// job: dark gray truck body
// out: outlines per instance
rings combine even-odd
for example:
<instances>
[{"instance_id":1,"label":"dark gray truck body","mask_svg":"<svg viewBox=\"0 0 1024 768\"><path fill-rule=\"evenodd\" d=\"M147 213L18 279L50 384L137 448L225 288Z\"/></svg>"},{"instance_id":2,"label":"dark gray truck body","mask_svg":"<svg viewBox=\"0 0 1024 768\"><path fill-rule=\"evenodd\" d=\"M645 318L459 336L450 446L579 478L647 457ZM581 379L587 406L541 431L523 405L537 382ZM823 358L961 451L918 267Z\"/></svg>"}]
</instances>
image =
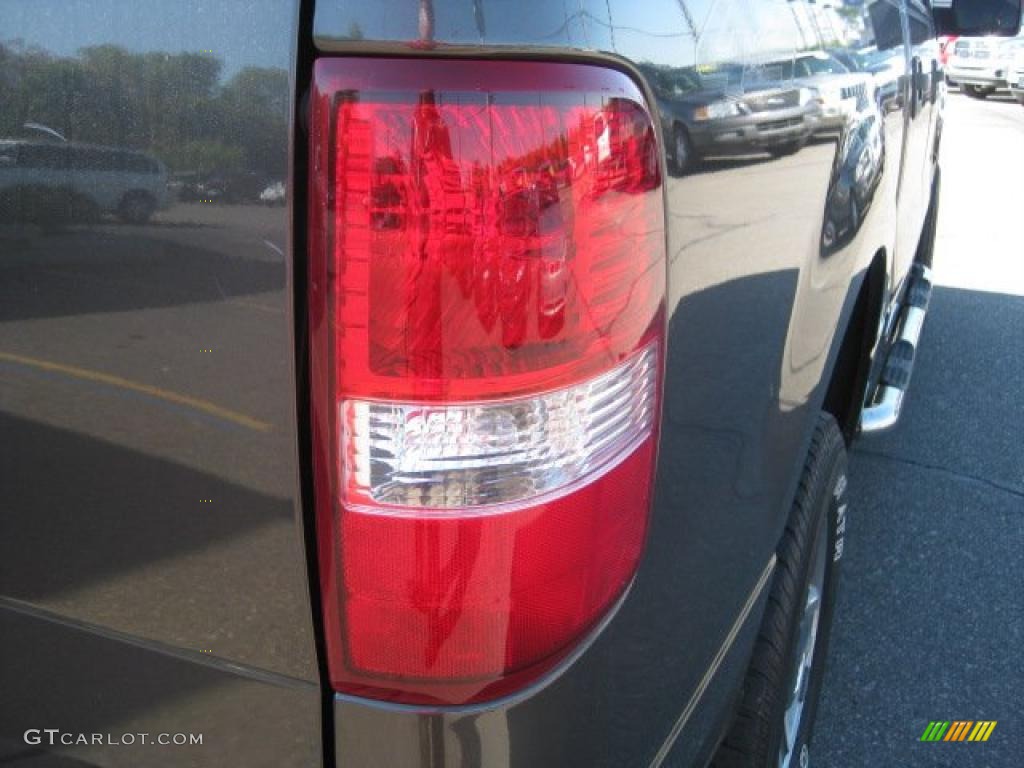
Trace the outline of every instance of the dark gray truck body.
<instances>
[{"instance_id":1,"label":"dark gray truck body","mask_svg":"<svg viewBox=\"0 0 1024 768\"><path fill-rule=\"evenodd\" d=\"M700 765L708 759L729 721L771 580L774 556L818 412L826 407L852 439L887 345L890 317L910 267L931 195L943 95L926 10L915 0L885 3L902 65L874 82L839 134L816 137L792 155L710 158L686 176L672 173L669 152L677 126L669 98L655 93L644 70L713 72L724 63L754 72L767 60L815 46L799 3L659 0L573 3L440 0L433 2L280 1L23 3L1 0L0 10L0 138L24 135L26 121L43 124L72 140L142 151L167 164L174 202L153 219L125 224L88 211L88 201L51 195L70 168L40 169L36 187L10 193L0 232L0 760L36 764L251 766ZM659 118L667 228L669 333L658 469L648 544L636 580L614 615L570 665L509 700L445 712L386 705L335 695L324 686L314 548L305 346L305 96L314 57L379 55L495 57L587 62L619 69L637 80ZM62 735L203 733L202 745L70 743ZM57 737L25 738L29 729L60 729ZM268 190L285 181L287 205ZM432 45L421 44L425 17Z\"/></svg>"}]
</instances>

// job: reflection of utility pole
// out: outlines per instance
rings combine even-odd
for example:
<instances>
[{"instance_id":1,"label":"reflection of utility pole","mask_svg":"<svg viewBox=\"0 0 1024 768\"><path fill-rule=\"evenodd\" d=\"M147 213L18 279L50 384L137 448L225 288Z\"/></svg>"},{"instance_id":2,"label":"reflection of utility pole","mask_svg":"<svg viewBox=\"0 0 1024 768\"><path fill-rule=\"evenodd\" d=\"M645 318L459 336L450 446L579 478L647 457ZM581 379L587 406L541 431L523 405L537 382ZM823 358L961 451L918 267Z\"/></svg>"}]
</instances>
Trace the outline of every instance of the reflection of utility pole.
<instances>
[{"instance_id":1,"label":"reflection of utility pole","mask_svg":"<svg viewBox=\"0 0 1024 768\"><path fill-rule=\"evenodd\" d=\"M473 0L474 19L481 42L486 36L486 29L485 18L482 4L482 0Z\"/></svg>"},{"instance_id":2,"label":"reflection of utility pole","mask_svg":"<svg viewBox=\"0 0 1024 768\"><path fill-rule=\"evenodd\" d=\"M434 43L434 12L432 0L420 0L419 5L419 43Z\"/></svg>"},{"instance_id":3,"label":"reflection of utility pole","mask_svg":"<svg viewBox=\"0 0 1024 768\"><path fill-rule=\"evenodd\" d=\"M691 33L695 40L698 38L698 32L693 18L689 10L685 0L676 0L679 6Z\"/></svg>"}]
</instances>

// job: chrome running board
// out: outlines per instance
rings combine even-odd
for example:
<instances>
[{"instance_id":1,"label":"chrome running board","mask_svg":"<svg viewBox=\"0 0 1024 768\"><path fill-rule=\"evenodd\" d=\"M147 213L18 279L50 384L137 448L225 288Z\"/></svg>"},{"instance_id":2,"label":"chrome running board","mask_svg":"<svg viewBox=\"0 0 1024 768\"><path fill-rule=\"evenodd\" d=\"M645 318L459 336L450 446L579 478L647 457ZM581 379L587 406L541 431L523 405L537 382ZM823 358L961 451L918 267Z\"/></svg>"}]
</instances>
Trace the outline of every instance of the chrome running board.
<instances>
[{"instance_id":1,"label":"chrome running board","mask_svg":"<svg viewBox=\"0 0 1024 768\"><path fill-rule=\"evenodd\" d=\"M916 351L929 304L932 288L931 269L916 263L911 272L895 341L890 348L878 387L873 397L861 412L860 429L861 433L874 433L889 429L897 423L912 374Z\"/></svg>"}]
</instances>

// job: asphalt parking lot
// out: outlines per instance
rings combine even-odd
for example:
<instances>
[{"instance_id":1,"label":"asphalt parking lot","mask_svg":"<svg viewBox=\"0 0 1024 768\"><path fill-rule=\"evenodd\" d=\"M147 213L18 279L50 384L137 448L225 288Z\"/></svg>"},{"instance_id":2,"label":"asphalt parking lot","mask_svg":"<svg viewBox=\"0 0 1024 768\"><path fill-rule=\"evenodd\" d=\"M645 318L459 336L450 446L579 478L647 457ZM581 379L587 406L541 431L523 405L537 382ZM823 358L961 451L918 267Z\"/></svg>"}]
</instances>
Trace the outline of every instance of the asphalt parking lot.
<instances>
[{"instance_id":1,"label":"asphalt parking lot","mask_svg":"<svg viewBox=\"0 0 1024 768\"><path fill-rule=\"evenodd\" d=\"M1024 240L1022 234L1024 191L1024 108L1005 97L976 102L952 90L948 97L942 153L943 191L935 266L936 285L909 400L900 425L892 433L862 440L851 455L851 498L856 501L847 535L843 578L827 676L811 757L815 766L1020 766L1024 755L1024 419ZM921 743L919 739L931 720L994 720L998 723L987 743Z\"/></svg>"}]
</instances>

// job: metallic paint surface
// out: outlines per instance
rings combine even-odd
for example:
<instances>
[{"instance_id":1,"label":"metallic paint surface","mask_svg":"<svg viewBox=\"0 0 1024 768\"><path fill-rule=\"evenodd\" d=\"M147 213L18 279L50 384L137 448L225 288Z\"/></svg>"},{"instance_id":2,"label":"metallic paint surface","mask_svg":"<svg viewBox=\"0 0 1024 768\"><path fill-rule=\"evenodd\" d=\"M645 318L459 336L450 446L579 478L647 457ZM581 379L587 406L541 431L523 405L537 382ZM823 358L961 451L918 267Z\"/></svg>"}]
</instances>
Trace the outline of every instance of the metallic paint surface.
<instances>
[{"instance_id":1,"label":"metallic paint surface","mask_svg":"<svg viewBox=\"0 0 1024 768\"><path fill-rule=\"evenodd\" d=\"M778 158L761 150L710 158L685 174L672 171L671 136L682 119L676 99L658 94L644 66L716 72L726 60L746 70L810 47L795 4L774 0L514 2L507 0L318 0L310 40L299 38L297 1L245 0L116 3L112 0L0 0L0 139L55 141L23 123L42 123L75 141L143 151L167 166L176 198L144 224L125 224L61 193L60 176L40 176L44 190L18 190L0 221L0 598L0 756L106 765L314 765L322 761L321 726L335 731L337 765L644 766L660 755L715 658L723 659L663 764L701 765L715 745L745 667L762 604L734 628L780 536L817 412L865 271L876 255L897 266L886 295L896 299L924 203L943 89L930 63L934 46L898 35L896 64L873 77L877 95L843 125ZM668 346L659 466L649 541L639 573L621 606L573 662L524 698L439 714L336 698L332 718L321 724L321 694L303 540L300 477L310 470L295 418L305 396L297 387L293 279L304 271L289 216L305 195L301 176L282 200L259 196L287 178L290 114L309 83L297 64L314 46L320 55L462 56L583 61L619 68L634 78L660 115L668 222ZM204 747L187 753L130 747L27 752L21 733L32 726L91 731L204 731ZM900 168L904 145L921 163Z\"/></svg>"},{"instance_id":2,"label":"metallic paint surface","mask_svg":"<svg viewBox=\"0 0 1024 768\"><path fill-rule=\"evenodd\" d=\"M633 588L612 621L571 666L526 700L440 715L336 699L339 767L369 765L380 759L423 765L555 765L608 766L646 764L663 752L677 719L726 641L782 531L812 428L866 270L876 255L891 262L896 255L897 217L907 231L923 218L930 162L904 169L900 188L902 145L935 130L931 100L912 118L905 106L912 97L908 40L904 40L898 1L884 20L895 34L898 65L872 79L873 96L857 103L838 130L819 131L797 151L777 157L758 149L705 159L696 169L674 172L671 137L687 108L659 91L649 73L663 69L714 70L725 59L751 68L813 48L792 4L781 2L596 2L535 4L527 12L518 2L424 2L418 4L318 2L314 19L314 40L322 55L491 56L592 62L622 69L635 78L660 113L666 172L669 338L657 487L647 550ZM738 634L735 659L723 665L665 759L665 765L701 764L720 735L760 617L760 606ZM904 269L913 255L904 242L897 261ZM895 275L886 295L895 296L901 274ZM741 99L747 90L742 84L729 95Z\"/></svg>"},{"instance_id":3,"label":"metallic paint surface","mask_svg":"<svg viewBox=\"0 0 1024 768\"><path fill-rule=\"evenodd\" d=\"M287 178L298 2L119 2L84 0L63 3L2 1L0 7L0 140L62 143L22 124L33 121L112 157L130 148L166 165L172 198L145 223L124 223L112 215L80 212L63 196L60 177L86 196L129 177L62 169L59 177L29 176L36 188L5 186L1 167L0 266L0 608L0 761L30 754L43 765L60 757L100 765L305 766L322 762L322 703L302 534L297 443L289 207L258 199L266 184ZM203 746L29 747L22 738L26 727L76 732L202 732Z\"/></svg>"}]
</instances>

